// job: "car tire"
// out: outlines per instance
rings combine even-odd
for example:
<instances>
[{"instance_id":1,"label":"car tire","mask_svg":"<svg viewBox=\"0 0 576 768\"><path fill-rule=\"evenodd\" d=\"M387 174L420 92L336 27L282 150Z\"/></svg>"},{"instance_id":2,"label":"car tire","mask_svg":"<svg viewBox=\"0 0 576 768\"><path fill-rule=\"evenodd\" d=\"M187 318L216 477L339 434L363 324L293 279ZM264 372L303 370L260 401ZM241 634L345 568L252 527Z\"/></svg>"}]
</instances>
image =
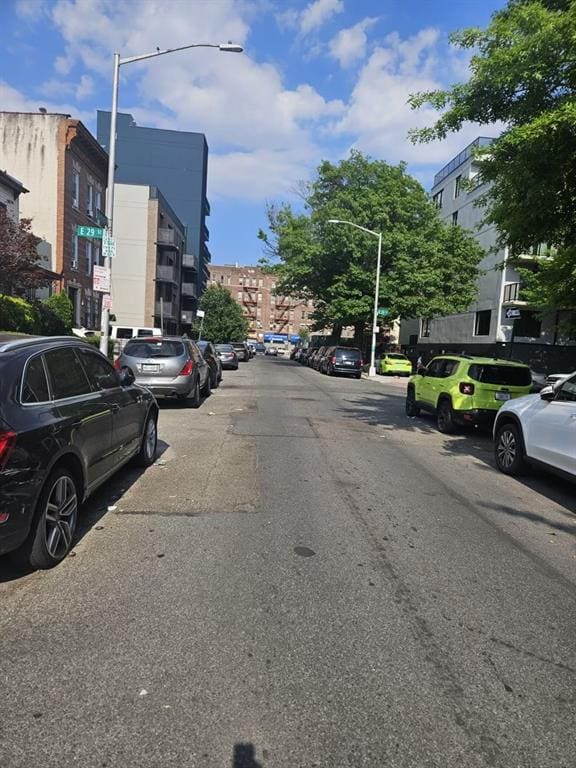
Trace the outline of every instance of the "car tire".
<instances>
[{"instance_id":1,"label":"car tire","mask_svg":"<svg viewBox=\"0 0 576 768\"><path fill-rule=\"evenodd\" d=\"M455 432L456 428L454 420L453 410L450 401L445 398L439 402L437 409L437 427L440 432L444 434L451 434Z\"/></svg>"},{"instance_id":2,"label":"car tire","mask_svg":"<svg viewBox=\"0 0 576 768\"><path fill-rule=\"evenodd\" d=\"M55 468L48 478L39 496L29 536L20 549L13 553L13 559L17 564L37 570L49 569L61 562L72 549L77 523L79 507L79 495L76 480L68 467Z\"/></svg>"},{"instance_id":3,"label":"car tire","mask_svg":"<svg viewBox=\"0 0 576 768\"><path fill-rule=\"evenodd\" d=\"M193 408L199 408L201 400L201 396L199 378L198 376L192 391L192 396L190 399L190 406Z\"/></svg>"},{"instance_id":4,"label":"car tire","mask_svg":"<svg viewBox=\"0 0 576 768\"><path fill-rule=\"evenodd\" d=\"M405 408L406 415L411 418L420 416L420 408L416 405L415 391L413 387L409 387L406 397Z\"/></svg>"},{"instance_id":5,"label":"car tire","mask_svg":"<svg viewBox=\"0 0 576 768\"><path fill-rule=\"evenodd\" d=\"M355 376L356 379L359 380L362 378L362 374L360 373Z\"/></svg>"},{"instance_id":6,"label":"car tire","mask_svg":"<svg viewBox=\"0 0 576 768\"><path fill-rule=\"evenodd\" d=\"M147 417L142 438L140 449L135 459L137 465L145 468L151 466L155 461L157 449L157 419L154 413L150 413Z\"/></svg>"},{"instance_id":7,"label":"car tire","mask_svg":"<svg viewBox=\"0 0 576 768\"><path fill-rule=\"evenodd\" d=\"M202 395L205 399L206 398L210 397L212 391L211 380L211 376L207 375L206 381L205 385L202 390Z\"/></svg>"},{"instance_id":8,"label":"car tire","mask_svg":"<svg viewBox=\"0 0 576 768\"><path fill-rule=\"evenodd\" d=\"M495 460L497 468L505 474L516 476L524 474L527 468L521 428L513 422L508 422L499 427L496 434L494 449Z\"/></svg>"}]
</instances>

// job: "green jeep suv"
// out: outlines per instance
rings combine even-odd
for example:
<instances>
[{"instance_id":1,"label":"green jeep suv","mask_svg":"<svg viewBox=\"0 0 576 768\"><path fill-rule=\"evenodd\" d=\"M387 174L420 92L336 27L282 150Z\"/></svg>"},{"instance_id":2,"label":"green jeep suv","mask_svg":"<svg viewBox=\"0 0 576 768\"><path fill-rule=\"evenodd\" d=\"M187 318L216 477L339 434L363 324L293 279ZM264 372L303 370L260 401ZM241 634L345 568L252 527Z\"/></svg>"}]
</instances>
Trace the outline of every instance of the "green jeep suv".
<instances>
[{"instance_id":1,"label":"green jeep suv","mask_svg":"<svg viewBox=\"0 0 576 768\"><path fill-rule=\"evenodd\" d=\"M406 414L410 417L418 416L423 409L436 414L439 432L452 433L458 425L491 425L500 406L506 401L529 393L531 386L531 373L528 366L514 361L459 355L442 355L432 359L426 368L422 368L409 380L406 401Z\"/></svg>"}]
</instances>

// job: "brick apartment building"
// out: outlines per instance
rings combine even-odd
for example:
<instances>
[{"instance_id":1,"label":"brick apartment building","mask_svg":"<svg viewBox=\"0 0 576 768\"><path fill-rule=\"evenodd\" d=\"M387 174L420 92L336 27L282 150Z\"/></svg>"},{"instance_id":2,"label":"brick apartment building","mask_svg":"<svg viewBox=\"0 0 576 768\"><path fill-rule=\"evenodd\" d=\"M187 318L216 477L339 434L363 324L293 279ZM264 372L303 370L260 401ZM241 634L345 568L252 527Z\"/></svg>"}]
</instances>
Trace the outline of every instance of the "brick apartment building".
<instances>
[{"instance_id":1,"label":"brick apartment building","mask_svg":"<svg viewBox=\"0 0 576 768\"><path fill-rule=\"evenodd\" d=\"M275 277L256 267L226 266L210 265L209 280L211 284L219 284L228 289L232 296L242 308L244 313L250 324L249 336L264 340L264 334L284 334L288 336L297 336L303 325L311 330L312 323L313 302L287 296L277 295Z\"/></svg>"},{"instance_id":2,"label":"brick apartment building","mask_svg":"<svg viewBox=\"0 0 576 768\"><path fill-rule=\"evenodd\" d=\"M54 287L67 292L74 306L74 323L87 328L100 328L101 295L92 290L93 266L102 263L100 240L77 237L76 225L99 226L104 225L105 194L108 164L108 155L82 123L68 115L42 112L35 113L0 112L0 154L6 166L30 191L20 199L20 215L32 219L33 232L45 241L51 251L51 271L62 275L61 282Z\"/></svg>"}]
</instances>

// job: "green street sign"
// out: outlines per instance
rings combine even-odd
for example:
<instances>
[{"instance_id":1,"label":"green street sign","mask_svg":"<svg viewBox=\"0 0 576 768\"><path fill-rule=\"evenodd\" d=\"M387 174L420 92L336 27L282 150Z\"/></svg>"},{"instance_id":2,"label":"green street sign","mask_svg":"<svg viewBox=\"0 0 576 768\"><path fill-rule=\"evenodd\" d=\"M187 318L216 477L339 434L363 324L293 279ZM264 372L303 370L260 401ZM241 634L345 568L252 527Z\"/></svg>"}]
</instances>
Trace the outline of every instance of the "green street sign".
<instances>
[{"instance_id":1,"label":"green street sign","mask_svg":"<svg viewBox=\"0 0 576 768\"><path fill-rule=\"evenodd\" d=\"M98 227L94 227L78 225L77 224L76 231L77 236L81 237L92 238L96 238L101 239L103 236L103 229Z\"/></svg>"},{"instance_id":2,"label":"green street sign","mask_svg":"<svg viewBox=\"0 0 576 768\"><path fill-rule=\"evenodd\" d=\"M378 317L386 317L390 314L390 310L386 308L379 308L377 313Z\"/></svg>"}]
</instances>

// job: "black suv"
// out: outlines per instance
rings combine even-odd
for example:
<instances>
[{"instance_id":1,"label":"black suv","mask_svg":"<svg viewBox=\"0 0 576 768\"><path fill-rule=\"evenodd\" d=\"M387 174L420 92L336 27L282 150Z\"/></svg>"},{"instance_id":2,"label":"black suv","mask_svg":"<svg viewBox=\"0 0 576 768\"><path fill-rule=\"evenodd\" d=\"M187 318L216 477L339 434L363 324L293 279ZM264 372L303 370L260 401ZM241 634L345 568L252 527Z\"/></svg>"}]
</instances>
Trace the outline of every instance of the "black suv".
<instances>
[{"instance_id":1,"label":"black suv","mask_svg":"<svg viewBox=\"0 0 576 768\"><path fill-rule=\"evenodd\" d=\"M352 375L356 378L360 379L362 374L362 368L363 364L362 353L360 349L352 347L337 346L329 348L325 351L324 355L320 362L320 370L330 376L331 375L339 374Z\"/></svg>"},{"instance_id":2,"label":"black suv","mask_svg":"<svg viewBox=\"0 0 576 768\"><path fill-rule=\"evenodd\" d=\"M18 560L34 568L48 568L60 562L72 548L79 508L84 499L130 459L136 458L143 467L152 464L156 455L158 407L152 393L136 385L131 371L117 372L106 358L87 343L75 337L54 337L48 338L0 334L0 556L13 551Z\"/></svg>"}]
</instances>

